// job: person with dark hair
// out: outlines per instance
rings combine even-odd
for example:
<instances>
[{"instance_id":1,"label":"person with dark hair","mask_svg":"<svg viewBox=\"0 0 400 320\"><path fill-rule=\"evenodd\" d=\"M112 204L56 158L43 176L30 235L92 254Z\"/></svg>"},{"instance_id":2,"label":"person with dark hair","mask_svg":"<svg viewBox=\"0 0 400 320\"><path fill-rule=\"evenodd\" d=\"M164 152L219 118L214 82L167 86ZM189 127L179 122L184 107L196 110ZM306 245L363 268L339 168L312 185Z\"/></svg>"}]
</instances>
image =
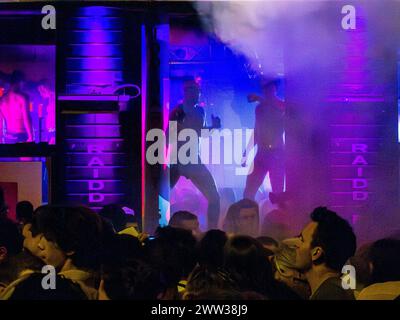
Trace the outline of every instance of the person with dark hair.
<instances>
[{"instance_id":1,"label":"person with dark hair","mask_svg":"<svg viewBox=\"0 0 400 320\"><path fill-rule=\"evenodd\" d=\"M239 235L247 235L255 237L259 236L259 211L258 204L252 200L248 199L243 199L235 203L230 206L227 213L225 217L223 229L229 234Z\"/></svg>"},{"instance_id":2,"label":"person with dark hair","mask_svg":"<svg viewBox=\"0 0 400 320\"><path fill-rule=\"evenodd\" d=\"M8 218L3 216L4 217L0 217L0 264L5 261L11 256L18 254L22 251L22 237L20 233L16 224Z\"/></svg>"},{"instance_id":3,"label":"person with dark hair","mask_svg":"<svg viewBox=\"0 0 400 320\"><path fill-rule=\"evenodd\" d=\"M356 237L350 224L334 212L324 207L317 207L311 214L311 222L305 227L297 238L285 240L285 243L296 249L296 267L300 272L304 273L311 288L311 300L354 300L354 295L352 290L346 290L342 287L341 274L342 268L348 259L354 255L356 250Z\"/></svg>"},{"instance_id":4,"label":"person with dark hair","mask_svg":"<svg viewBox=\"0 0 400 320\"><path fill-rule=\"evenodd\" d=\"M105 223L109 224L113 228L116 233L121 234L129 235L137 238L142 241L149 235L139 232L132 223L128 222L130 221L132 216L125 213L124 208L119 205L115 204L111 204L103 206L99 213L100 217L105 220Z\"/></svg>"},{"instance_id":5,"label":"person with dark hair","mask_svg":"<svg viewBox=\"0 0 400 320\"><path fill-rule=\"evenodd\" d=\"M71 280L56 273L54 281L56 285L55 288L49 289L43 288L42 282L45 275L41 273L32 273L25 279L14 287L8 300L32 300L36 301L41 300L87 300L87 297L78 284L75 283Z\"/></svg>"},{"instance_id":6,"label":"person with dark hair","mask_svg":"<svg viewBox=\"0 0 400 320\"><path fill-rule=\"evenodd\" d=\"M224 256L223 258L224 251L224 247L228 239L226 233L220 230L209 230L200 241L198 245L198 258L200 266L206 266L214 268L222 268L224 261Z\"/></svg>"},{"instance_id":7,"label":"person with dark hair","mask_svg":"<svg viewBox=\"0 0 400 320\"><path fill-rule=\"evenodd\" d=\"M124 234L112 234L104 243L102 257L102 265L123 265L125 261L139 259L143 258L143 246L139 239L130 235Z\"/></svg>"},{"instance_id":8,"label":"person with dark hair","mask_svg":"<svg viewBox=\"0 0 400 320\"><path fill-rule=\"evenodd\" d=\"M84 268L96 268L98 265L98 250L101 245L101 236L102 226L100 218L94 212L87 208L83 207L53 206L45 205L38 209L31 228L41 235L41 240L38 245L41 252L41 257L47 264L52 265L60 270L68 268L68 264Z\"/></svg>"},{"instance_id":9,"label":"person with dark hair","mask_svg":"<svg viewBox=\"0 0 400 320\"><path fill-rule=\"evenodd\" d=\"M100 266L103 245L106 238L103 222L99 216L88 208L84 207L60 206L52 206L46 205L38 208L35 212L34 217L30 231L35 238L39 236L38 248L35 252L41 260L48 265L55 267L58 273L78 283L90 299L95 299L97 295L94 273Z\"/></svg>"},{"instance_id":10,"label":"person with dark hair","mask_svg":"<svg viewBox=\"0 0 400 320\"><path fill-rule=\"evenodd\" d=\"M157 228L155 239L151 240L148 239L145 243L145 261L156 268L161 273L165 283L166 283L167 289L162 299L175 299L184 292L188 276L195 266L197 262L196 249L196 240L190 232L186 230L168 226L168 227Z\"/></svg>"},{"instance_id":11,"label":"person with dark hair","mask_svg":"<svg viewBox=\"0 0 400 320\"><path fill-rule=\"evenodd\" d=\"M10 86L7 92L0 100L0 143L4 142L5 143L32 142L33 140L33 132L29 108L29 102L27 96L22 92L21 87L23 80L23 74L19 71L14 71L10 79ZM6 130L2 130L5 125ZM6 133L3 135L3 131Z\"/></svg>"},{"instance_id":12,"label":"person with dark hair","mask_svg":"<svg viewBox=\"0 0 400 320\"><path fill-rule=\"evenodd\" d=\"M241 298L237 283L234 280L227 272L223 270L223 269L205 266L196 266L189 276L185 292L183 296L183 300L190 300L209 299L224 300L239 299Z\"/></svg>"},{"instance_id":13,"label":"person with dark hair","mask_svg":"<svg viewBox=\"0 0 400 320\"><path fill-rule=\"evenodd\" d=\"M24 250L27 251L38 258L40 255L40 250L38 245L41 237L40 233L32 232L32 223L27 223L22 227L23 245ZM34 213L34 215L36 211L35 209ZM32 221L33 222L34 218Z\"/></svg>"},{"instance_id":14,"label":"person with dark hair","mask_svg":"<svg viewBox=\"0 0 400 320\"><path fill-rule=\"evenodd\" d=\"M251 237L245 236L234 236L228 240L225 246L224 253L224 267L232 276L237 283L241 292L253 291L263 295L269 299L279 299L280 295L278 291L278 285L274 278L271 264L269 261L267 253L260 243Z\"/></svg>"},{"instance_id":15,"label":"person with dark hair","mask_svg":"<svg viewBox=\"0 0 400 320\"><path fill-rule=\"evenodd\" d=\"M274 192L284 192L284 172L283 159L284 141L283 137L284 131L284 103L277 98L277 81L264 79L261 82L263 97L252 94L248 96L248 102L259 102L255 111L254 144L257 148L257 152L254 160L252 172L247 177L246 184L243 197L254 200L255 196L267 173L269 172L272 190ZM246 163L248 154L253 146L251 145L246 148L242 162Z\"/></svg>"},{"instance_id":16,"label":"person with dark hair","mask_svg":"<svg viewBox=\"0 0 400 320\"><path fill-rule=\"evenodd\" d=\"M359 300L393 300L400 296L400 240L392 239L388 238L379 240L373 243L370 247L367 254L367 260L370 270L370 284L360 292L357 298Z\"/></svg>"},{"instance_id":17,"label":"person with dark hair","mask_svg":"<svg viewBox=\"0 0 400 320\"><path fill-rule=\"evenodd\" d=\"M100 300L156 300L161 298L166 289L161 279L159 272L148 264L140 260L128 260L119 265L103 265L98 298Z\"/></svg>"},{"instance_id":18,"label":"person with dark hair","mask_svg":"<svg viewBox=\"0 0 400 320\"><path fill-rule=\"evenodd\" d=\"M19 223L23 225L27 224L32 222L34 209L32 203L28 201L21 201L17 203L16 208L16 216Z\"/></svg>"},{"instance_id":19,"label":"person with dark hair","mask_svg":"<svg viewBox=\"0 0 400 320\"><path fill-rule=\"evenodd\" d=\"M114 228L117 233L125 229L127 221L126 215L124 211L120 205L113 204L109 204L109 205L102 206L104 207L98 212L100 216L108 221L112 224Z\"/></svg>"},{"instance_id":20,"label":"person with dark hair","mask_svg":"<svg viewBox=\"0 0 400 320\"><path fill-rule=\"evenodd\" d=\"M200 238L202 233L201 233L198 219L196 215L188 211L176 211L172 216L170 220L168 225L175 228L179 228L187 230L191 232L196 239Z\"/></svg>"},{"instance_id":21,"label":"person with dark hair","mask_svg":"<svg viewBox=\"0 0 400 320\"><path fill-rule=\"evenodd\" d=\"M204 196L208 202L207 216L209 229L217 228L218 224L220 207L220 197L214 179L206 166L201 161L200 154L190 156L197 158L197 163L182 164L179 160L177 164L170 164L170 188L172 190L182 175L190 180ZM184 95L182 103L177 106L170 112L169 122L176 122L177 132L178 136L183 129L191 129L195 131L200 138L202 129L217 129L221 127L220 118L212 116L212 123L211 127L205 127L205 113L203 108L198 105L200 94L200 83L193 79L185 81L183 85ZM171 146L178 150L182 146L183 142L177 142L177 145Z\"/></svg>"},{"instance_id":22,"label":"person with dark hair","mask_svg":"<svg viewBox=\"0 0 400 320\"><path fill-rule=\"evenodd\" d=\"M370 284L370 271L368 259L369 248L371 247L372 243L367 242L362 245L358 248L357 248L356 252L352 258L351 256L346 264L354 267L356 274L356 287L354 291L354 294L357 300L358 295L364 288Z\"/></svg>"}]
</instances>

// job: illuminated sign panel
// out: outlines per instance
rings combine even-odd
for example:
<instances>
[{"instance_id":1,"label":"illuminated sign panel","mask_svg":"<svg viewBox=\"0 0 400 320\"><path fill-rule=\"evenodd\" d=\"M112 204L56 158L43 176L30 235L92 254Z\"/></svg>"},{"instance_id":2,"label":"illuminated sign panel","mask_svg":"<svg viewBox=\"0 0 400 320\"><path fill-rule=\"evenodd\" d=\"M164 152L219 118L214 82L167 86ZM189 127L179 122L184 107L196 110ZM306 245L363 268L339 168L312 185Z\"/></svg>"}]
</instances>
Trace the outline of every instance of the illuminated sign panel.
<instances>
[{"instance_id":1,"label":"illuminated sign panel","mask_svg":"<svg viewBox=\"0 0 400 320\"><path fill-rule=\"evenodd\" d=\"M66 184L67 198L69 202L83 203L93 208L99 208L106 204L115 203L126 203L127 177L126 173L127 163L126 155L123 151L123 140L120 135L120 126L118 123L118 114L91 114L89 115L68 115L67 126L67 132L74 133L66 138Z\"/></svg>"}]
</instances>

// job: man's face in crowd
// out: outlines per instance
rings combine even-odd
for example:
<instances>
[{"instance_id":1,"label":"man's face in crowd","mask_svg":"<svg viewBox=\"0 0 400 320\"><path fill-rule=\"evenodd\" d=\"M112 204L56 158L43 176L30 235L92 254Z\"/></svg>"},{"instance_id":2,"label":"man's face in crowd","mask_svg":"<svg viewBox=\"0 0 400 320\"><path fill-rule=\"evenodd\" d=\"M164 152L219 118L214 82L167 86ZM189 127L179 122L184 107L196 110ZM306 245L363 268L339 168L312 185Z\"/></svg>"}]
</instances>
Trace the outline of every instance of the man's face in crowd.
<instances>
[{"instance_id":1,"label":"man's face in crowd","mask_svg":"<svg viewBox=\"0 0 400 320\"><path fill-rule=\"evenodd\" d=\"M66 260L66 256L64 252L53 242L46 239L43 234L38 234L35 236L32 235L31 228L31 224L26 224L23 229L22 234L23 232L24 240L23 245L25 249L26 249L34 255L41 259L45 264L51 265L57 268L63 266Z\"/></svg>"},{"instance_id":2,"label":"man's face in crowd","mask_svg":"<svg viewBox=\"0 0 400 320\"><path fill-rule=\"evenodd\" d=\"M296 249L296 268L301 271L307 271L311 268L313 259L313 250L316 248L312 248L313 235L317 227L317 222L310 222L302 231L298 237L286 240L285 239L285 243Z\"/></svg>"},{"instance_id":3,"label":"man's face in crowd","mask_svg":"<svg viewBox=\"0 0 400 320\"><path fill-rule=\"evenodd\" d=\"M67 259L67 255L62 251L56 243L45 238L44 235L41 235L40 240L38 244L39 252L39 258L43 261L48 265L51 265L57 268L61 269L63 265L64 265Z\"/></svg>"},{"instance_id":4,"label":"man's face in crowd","mask_svg":"<svg viewBox=\"0 0 400 320\"><path fill-rule=\"evenodd\" d=\"M39 257L39 253L40 251L38 246L40 239L40 235L33 236L31 230L31 224L25 224L22 230L22 234L24 238L23 243L23 247L29 251L29 252L38 257Z\"/></svg>"},{"instance_id":5,"label":"man's face in crowd","mask_svg":"<svg viewBox=\"0 0 400 320\"><path fill-rule=\"evenodd\" d=\"M252 236L256 236L258 232L259 221L258 220L257 209L255 208L242 208L239 213L238 224L239 233Z\"/></svg>"}]
</instances>

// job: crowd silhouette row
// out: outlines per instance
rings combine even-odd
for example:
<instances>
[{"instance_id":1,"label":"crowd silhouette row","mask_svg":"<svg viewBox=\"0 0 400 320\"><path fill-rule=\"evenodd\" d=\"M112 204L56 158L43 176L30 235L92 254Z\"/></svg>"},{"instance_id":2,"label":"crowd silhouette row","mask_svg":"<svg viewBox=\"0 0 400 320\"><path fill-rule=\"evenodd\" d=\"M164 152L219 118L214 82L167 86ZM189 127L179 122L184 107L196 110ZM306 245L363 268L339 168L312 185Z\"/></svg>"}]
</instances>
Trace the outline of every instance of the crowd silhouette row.
<instances>
[{"instance_id":1,"label":"crowd silhouette row","mask_svg":"<svg viewBox=\"0 0 400 320\"><path fill-rule=\"evenodd\" d=\"M201 233L197 216L187 211L179 211L173 214L167 227L158 227L152 236L139 232L134 220L119 205L107 205L98 213L82 206L44 205L34 209L28 201L19 202L16 209L17 222L7 218L7 204L0 204L0 299L7 300L300 300L367 300L371 299L386 300L400 299L400 240L393 238L381 239L357 248L356 237L350 224L336 213L324 207L317 208L311 212L309 221L298 235L277 241L273 237L252 235L248 225L249 210L255 203L246 199L231 206L224 231L216 229ZM47 265L54 266L56 287L50 289L43 286L43 267ZM352 278L341 273L344 265L350 265L355 271ZM240 213L243 208L246 215L241 221Z\"/></svg>"}]
</instances>

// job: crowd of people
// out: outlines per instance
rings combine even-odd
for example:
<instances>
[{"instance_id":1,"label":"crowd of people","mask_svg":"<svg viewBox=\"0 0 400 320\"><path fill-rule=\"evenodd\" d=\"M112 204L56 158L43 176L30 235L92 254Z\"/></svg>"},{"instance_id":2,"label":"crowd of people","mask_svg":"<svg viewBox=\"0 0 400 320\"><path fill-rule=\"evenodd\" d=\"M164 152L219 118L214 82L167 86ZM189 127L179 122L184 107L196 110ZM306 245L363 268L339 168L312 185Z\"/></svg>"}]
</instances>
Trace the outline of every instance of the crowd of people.
<instances>
[{"instance_id":1,"label":"crowd of people","mask_svg":"<svg viewBox=\"0 0 400 320\"><path fill-rule=\"evenodd\" d=\"M254 203L250 199L231 206L228 218L232 220L228 230L213 229L206 232L200 230L197 216L187 211L178 211L172 215L168 226L158 227L152 236L140 232L119 205L108 205L97 213L83 206L44 205L35 209L28 201L18 203L16 210L18 223L7 217L7 205L0 205L0 299L7 300L308 300L363 300L374 299L389 300L400 299L400 240L387 238L357 248L356 237L350 224L336 213L324 207L317 208L311 213L309 222L297 236L279 241L267 236L259 237L239 232L252 230L247 224ZM353 267L354 273L342 274L344 265ZM245 209L244 218L240 216L241 207Z\"/></svg>"}]
</instances>

